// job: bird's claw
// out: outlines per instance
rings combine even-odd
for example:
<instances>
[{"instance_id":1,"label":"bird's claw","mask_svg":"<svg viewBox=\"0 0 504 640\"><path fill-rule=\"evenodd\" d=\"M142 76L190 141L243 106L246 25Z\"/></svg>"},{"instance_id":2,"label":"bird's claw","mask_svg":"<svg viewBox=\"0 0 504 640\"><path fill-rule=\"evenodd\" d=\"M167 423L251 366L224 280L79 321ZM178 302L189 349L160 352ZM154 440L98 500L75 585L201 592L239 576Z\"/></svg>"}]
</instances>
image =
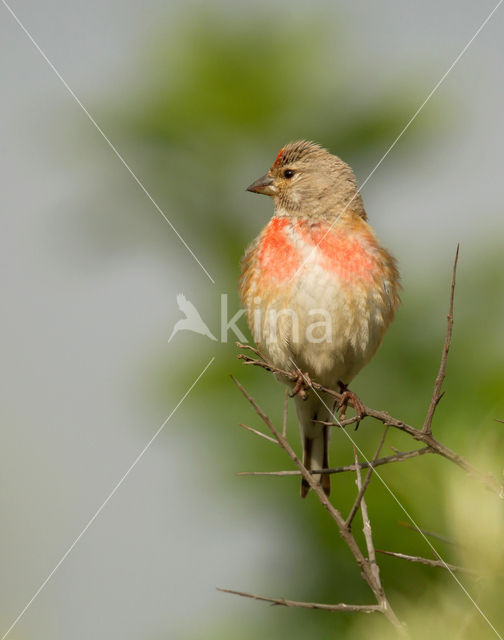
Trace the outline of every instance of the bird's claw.
<instances>
[{"instance_id":1,"label":"bird's claw","mask_svg":"<svg viewBox=\"0 0 504 640\"><path fill-rule=\"evenodd\" d=\"M294 398L298 394L304 401L307 397L306 389L311 387L312 382L308 373L303 373L299 370L298 376L292 391L289 395Z\"/></svg>"},{"instance_id":2,"label":"bird's claw","mask_svg":"<svg viewBox=\"0 0 504 640\"><path fill-rule=\"evenodd\" d=\"M365 415L365 409L363 404L356 394L348 389L341 381L339 384L341 391L341 397L337 404L337 410L340 410L339 420L343 422L346 418L346 410L350 400L355 411L357 420L355 430L357 430L361 420Z\"/></svg>"}]
</instances>

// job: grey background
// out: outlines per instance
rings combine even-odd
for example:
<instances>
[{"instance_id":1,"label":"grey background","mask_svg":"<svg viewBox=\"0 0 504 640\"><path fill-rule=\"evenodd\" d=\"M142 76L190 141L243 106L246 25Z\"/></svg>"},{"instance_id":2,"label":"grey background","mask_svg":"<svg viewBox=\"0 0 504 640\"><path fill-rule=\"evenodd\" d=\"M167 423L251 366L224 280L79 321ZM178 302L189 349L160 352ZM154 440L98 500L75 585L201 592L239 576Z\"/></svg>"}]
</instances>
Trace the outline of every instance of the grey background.
<instances>
[{"instance_id":1,"label":"grey background","mask_svg":"<svg viewBox=\"0 0 504 640\"><path fill-rule=\"evenodd\" d=\"M105 205L113 208L118 192L131 194L132 203L159 217L5 8L0 5L0 131L1 289L2 295L0 497L2 503L0 633L4 633L177 402L179 397L167 397L165 408L149 401L146 356L167 338L177 315L174 295L185 286L206 287L205 275L194 269L185 255L176 283L149 250L140 250L127 261L107 263L75 250L68 235L74 219L65 207L84 198L105 176ZM215 585L239 586L275 557L269 539L295 533L268 529L240 501L224 496L214 503L221 479L192 440L190 406L193 396L180 409L12 632L11 638L172 638L190 629L197 637L228 611L228 600L215 592ZM502 168L504 82L502 78L504 11L501 7L419 117L426 118L442 97L444 122L411 161L403 162L400 141L362 192L374 227L400 260L404 281L436 277L439 262L449 264L458 240L467 256L478 253L490 227L501 244L503 187ZM178 2L37 2L17 0L10 5L91 113L111 98L142 84L135 56L163 21L176 22L184 5ZM376 92L410 70L421 74L426 96L494 6L493 2L338 2L336 9L347 19L349 54L363 71L354 84ZM75 128L88 131L85 152ZM101 161L94 167L82 155L91 152ZM254 3L248 10L267 10L268 4ZM185 471L187 460L198 470L189 476ZM183 256L173 235L174 255ZM292 11L293 2L276 4ZM233 601L235 613L245 604ZM209 359L202 353L201 370ZM136 158L126 157L134 170ZM369 170L378 158L369 158ZM140 176L149 189L148 176Z\"/></svg>"}]
</instances>

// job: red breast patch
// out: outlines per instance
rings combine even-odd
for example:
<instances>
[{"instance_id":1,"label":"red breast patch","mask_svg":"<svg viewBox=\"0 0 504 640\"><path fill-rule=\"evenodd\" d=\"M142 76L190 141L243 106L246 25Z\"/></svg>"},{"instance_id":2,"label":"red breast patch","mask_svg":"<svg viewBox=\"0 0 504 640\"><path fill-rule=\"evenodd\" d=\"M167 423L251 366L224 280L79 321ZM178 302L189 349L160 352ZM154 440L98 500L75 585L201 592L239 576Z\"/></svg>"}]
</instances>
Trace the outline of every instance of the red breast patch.
<instances>
[{"instance_id":1,"label":"red breast patch","mask_svg":"<svg viewBox=\"0 0 504 640\"><path fill-rule=\"evenodd\" d=\"M309 223L302 222L295 225L296 232L302 237L304 241L316 248L320 258L320 266L345 280L363 279L368 281L372 279L374 269L376 265L375 261L363 243L356 237L348 234L345 230L333 228L329 225L313 225Z\"/></svg>"},{"instance_id":2,"label":"red breast patch","mask_svg":"<svg viewBox=\"0 0 504 640\"><path fill-rule=\"evenodd\" d=\"M285 218L272 218L265 231L259 245L259 250L258 257L261 269L265 276L271 278L278 280L284 280L294 275L302 263L299 254L291 243L287 235L286 229L291 223Z\"/></svg>"}]
</instances>

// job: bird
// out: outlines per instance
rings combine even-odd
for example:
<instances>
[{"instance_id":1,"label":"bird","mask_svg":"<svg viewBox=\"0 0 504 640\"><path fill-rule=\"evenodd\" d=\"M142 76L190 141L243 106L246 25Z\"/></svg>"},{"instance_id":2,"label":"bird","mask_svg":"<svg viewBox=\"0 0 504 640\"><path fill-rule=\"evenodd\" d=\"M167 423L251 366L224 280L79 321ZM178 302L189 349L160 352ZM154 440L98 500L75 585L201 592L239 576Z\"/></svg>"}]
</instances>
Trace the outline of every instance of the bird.
<instances>
[{"instance_id":1,"label":"bird","mask_svg":"<svg viewBox=\"0 0 504 640\"><path fill-rule=\"evenodd\" d=\"M348 390L348 385L375 354L399 304L400 277L395 259L378 241L369 223L353 171L350 166L315 142L299 139L284 146L266 174L253 182L246 191L270 196L275 204L273 216L245 252L241 262L239 292L253 338L259 350L274 367L298 376L298 380L313 380L331 389L340 388L343 405L351 398L355 409L362 406L356 395ZM329 427L326 423L334 421L334 397L309 387L302 393L292 378L276 377L291 387L300 427L304 465L309 471L328 469ZM326 495L330 495L330 475L313 473L312 477L322 488ZM301 497L305 498L311 486L302 477Z\"/></svg>"},{"instance_id":2,"label":"bird","mask_svg":"<svg viewBox=\"0 0 504 640\"><path fill-rule=\"evenodd\" d=\"M211 332L201 317L194 305L186 298L184 294L178 293L176 297L178 307L181 312L184 313L185 317L177 321L168 340L169 343L178 331L187 330L204 335L217 342L217 339Z\"/></svg>"}]
</instances>

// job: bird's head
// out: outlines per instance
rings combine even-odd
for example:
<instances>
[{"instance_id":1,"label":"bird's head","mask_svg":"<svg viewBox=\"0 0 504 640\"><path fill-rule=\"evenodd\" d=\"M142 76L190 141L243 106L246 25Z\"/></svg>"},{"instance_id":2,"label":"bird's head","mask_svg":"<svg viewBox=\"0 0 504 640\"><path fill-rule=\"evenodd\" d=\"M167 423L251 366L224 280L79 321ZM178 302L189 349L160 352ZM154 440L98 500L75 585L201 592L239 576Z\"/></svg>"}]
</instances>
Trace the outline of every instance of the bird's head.
<instances>
[{"instance_id":1,"label":"bird's head","mask_svg":"<svg viewBox=\"0 0 504 640\"><path fill-rule=\"evenodd\" d=\"M292 216L328 216L341 215L344 210L356 214L366 219L366 215L353 172L347 164L317 144L312 142L302 140L290 143L280 150L273 164L266 174L251 184L246 190L256 193L268 195L274 198L276 215Z\"/></svg>"}]
</instances>

